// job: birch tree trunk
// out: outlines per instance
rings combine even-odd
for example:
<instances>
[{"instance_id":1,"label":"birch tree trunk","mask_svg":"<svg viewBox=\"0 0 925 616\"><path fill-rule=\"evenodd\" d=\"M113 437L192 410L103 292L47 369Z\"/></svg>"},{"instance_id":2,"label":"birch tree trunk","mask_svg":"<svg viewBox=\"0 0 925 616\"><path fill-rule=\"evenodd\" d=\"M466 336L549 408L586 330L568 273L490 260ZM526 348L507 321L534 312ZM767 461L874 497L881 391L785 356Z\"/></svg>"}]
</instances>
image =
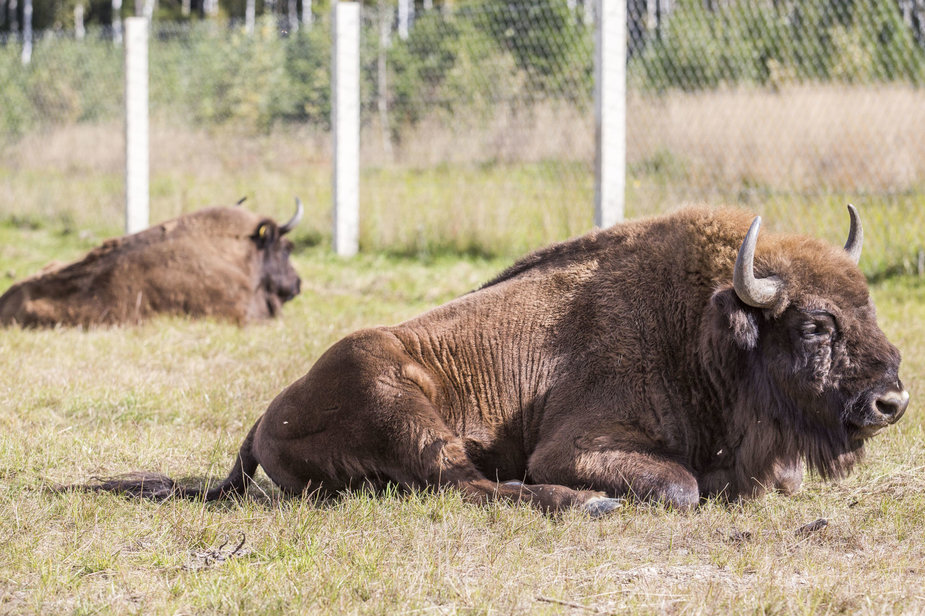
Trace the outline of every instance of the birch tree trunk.
<instances>
[{"instance_id":1,"label":"birch tree trunk","mask_svg":"<svg viewBox=\"0 0 925 616\"><path fill-rule=\"evenodd\" d=\"M122 20L121 16L122 4L122 0L112 0L112 15L111 22L113 42L118 45L122 43L123 38L122 33Z\"/></svg>"},{"instance_id":2,"label":"birch tree trunk","mask_svg":"<svg viewBox=\"0 0 925 616\"><path fill-rule=\"evenodd\" d=\"M33 10L32 0L24 0L23 11L23 39L22 62L25 65L30 63L32 54L33 38L32 24Z\"/></svg>"},{"instance_id":3,"label":"birch tree trunk","mask_svg":"<svg viewBox=\"0 0 925 616\"><path fill-rule=\"evenodd\" d=\"M297 32L299 28L299 23L297 11L297 0L288 0L287 15L287 29L293 33Z\"/></svg>"},{"instance_id":4,"label":"birch tree trunk","mask_svg":"<svg viewBox=\"0 0 925 616\"><path fill-rule=\"evenodd\" d=\"M85 38L84 9L83 4L77 3L74 8L75 35L76 39L81 40Z\"/></svg>"},{"instance_id":5,"label":"birch tree trunk","mask_svg":"<svg viewBox=\"0 0 925 616\"><path fill-rule=\"evenodd\" d=\"M379 40L377 64L377 110L379 115L381 136L383 151L387 159L391 162L393 154L388 111L388 91L386 54L390 44L392 13L391 9L387 4L386 0L378 0L379 30Z\"/></svg>"},{"instance_id":6,"label":"birch tree trunk","mask_svg":"<svg viewBox=\"0 0 925 616\"><path fill-rule=\"evenodd\" d=\"M14 36L18 34L19 30L19 27L17 15L17 8L18 10L17 0L9 0L8 5L8 13L10 17L10 31Z\"/></svg>"}]
</instances>

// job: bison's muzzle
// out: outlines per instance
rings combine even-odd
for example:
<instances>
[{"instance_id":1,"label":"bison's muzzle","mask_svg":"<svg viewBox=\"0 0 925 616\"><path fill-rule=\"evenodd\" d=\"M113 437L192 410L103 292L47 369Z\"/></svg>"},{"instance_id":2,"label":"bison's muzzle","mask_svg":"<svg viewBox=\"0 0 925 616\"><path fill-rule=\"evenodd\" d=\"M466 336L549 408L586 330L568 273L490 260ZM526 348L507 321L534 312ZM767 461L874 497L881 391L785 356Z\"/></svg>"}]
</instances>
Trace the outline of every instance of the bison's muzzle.
<instances>
[{"instance_id":1,"label":"bison's muzzle","mask_svg":"<svg viewBox=\"0 0 925 616\"><path fill-rule=\"evenodd\" d=\"M902 386L901 382L897 382L896 387L863 398L862 402L847 420L854 432L854 436L859 439L865 439L875 435L885 428L895 423L904 415L909 403L910 395Z\"/></svg>"}]
</instances>

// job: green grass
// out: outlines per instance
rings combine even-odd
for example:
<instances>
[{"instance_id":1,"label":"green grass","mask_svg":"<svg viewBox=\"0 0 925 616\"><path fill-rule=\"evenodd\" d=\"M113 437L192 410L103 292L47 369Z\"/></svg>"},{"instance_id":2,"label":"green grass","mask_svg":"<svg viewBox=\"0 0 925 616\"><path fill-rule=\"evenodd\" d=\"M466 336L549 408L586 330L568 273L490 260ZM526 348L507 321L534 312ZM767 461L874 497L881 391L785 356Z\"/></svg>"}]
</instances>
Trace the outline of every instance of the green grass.
<instances>
[{"instance_id":1,"label":"green grass","mask_svg":"<svg viewBox=\"0 0 925 616\"><path fill-rule=\"evenodd\" d=\"M925 391L925 283L913 278L895 277L873 286L882 327L904 353L902 376L914 400L904 420L871 443L867 462L842 483L826 484L811 479L795 497L773 496L736 505L709 502L690 514L632 504L595 522L575 513L550 518L526 507L496 504L482 508L462 502L457 493L349 494L328 503L282 498L262 473L248 499L232 503L134 502L114 495L48 492L46 486L132 470L156 471L187 478L223 477L247 429L281 388L304 373L329 344L359 327L399 322L477 286L509 263L509 258L456 257L432 253L424 260L370 252L348 261L332 257L326 247L305 242L293 257L304 284L302 294L284 308L282 319L242 329L221 323L166 317L132 329L0 330L0 613L71 614L280 613L311 614L720 614L909 614L925 612L925 425L916 405ZM37 227L21 222L0 224L0 272L12 270L20 276L50 258L72 258L95 241L50 225ZM829 520L825 529L802 536L794 531L819 517Z\"/></svg>"}]
</instances>

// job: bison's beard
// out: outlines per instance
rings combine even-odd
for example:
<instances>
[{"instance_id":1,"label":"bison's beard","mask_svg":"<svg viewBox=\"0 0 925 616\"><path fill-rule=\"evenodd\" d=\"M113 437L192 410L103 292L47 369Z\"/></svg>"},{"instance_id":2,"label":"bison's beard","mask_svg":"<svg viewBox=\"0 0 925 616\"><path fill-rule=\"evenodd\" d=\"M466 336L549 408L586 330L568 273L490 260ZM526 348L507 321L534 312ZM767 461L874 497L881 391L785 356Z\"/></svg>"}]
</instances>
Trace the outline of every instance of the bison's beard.
<instances>
[{"instance_id":1,"label":"bison's beard","mask_svg":"<svg viewBox=\"0 0 925 616\"><path fill-rule=\"evenodd\" d=\"M841 435L832 432L828 432L804 444L804 456L809 467L816 473L824 479L839 479L848 475L855 464L862 460L865 452L863 439L852 439L845 430Z\"/></svg>"},{"instance_id":2,"label":"bison's beard","mask_svg":"<svg viewBox=\"0 0 925 616\"><path fill-rule=\"evenodd\" d=\"M845 412L832 412L833 408L851 409L851 403L840 400L838 394L833 393L815 401L817 407L822 403L823 408L818 408L814 412L807 412L808 406L801 409L793 409L794 413L803 420L795 423L804 425L797 432L797 446L811 470L824 479L839 479L848 475L855 464L864 457L864 438L860 438L850 424L845 421Z\"/></svg>"}]
</instances>

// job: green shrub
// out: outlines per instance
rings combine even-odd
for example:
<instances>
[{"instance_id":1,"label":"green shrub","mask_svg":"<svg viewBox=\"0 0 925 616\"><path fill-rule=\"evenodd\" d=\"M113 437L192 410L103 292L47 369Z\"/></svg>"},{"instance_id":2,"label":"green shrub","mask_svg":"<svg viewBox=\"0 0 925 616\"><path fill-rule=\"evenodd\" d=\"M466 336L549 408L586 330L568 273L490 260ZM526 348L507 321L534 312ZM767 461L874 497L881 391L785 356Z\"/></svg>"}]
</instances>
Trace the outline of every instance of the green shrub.
<instances>
[{"instance_id":1,"label":"green shrub","mask_svg":"<svg viewBox=\"0 0 925 616\"><path fill-rule=\"evenodd\" d=\"M896 3L891 0L860 0L838 3L827 0L809 0L800 3L736 2L709 11L700 0L680 0L662 30L631 63L632 79L637 85L654 89L675 88L691 90L738 84L774 85L775 70L805 81L875 82L900 81L921 84L925 75L925 52L916 43L910 28L905 25Z\"/></svg>"}]
</instances>

